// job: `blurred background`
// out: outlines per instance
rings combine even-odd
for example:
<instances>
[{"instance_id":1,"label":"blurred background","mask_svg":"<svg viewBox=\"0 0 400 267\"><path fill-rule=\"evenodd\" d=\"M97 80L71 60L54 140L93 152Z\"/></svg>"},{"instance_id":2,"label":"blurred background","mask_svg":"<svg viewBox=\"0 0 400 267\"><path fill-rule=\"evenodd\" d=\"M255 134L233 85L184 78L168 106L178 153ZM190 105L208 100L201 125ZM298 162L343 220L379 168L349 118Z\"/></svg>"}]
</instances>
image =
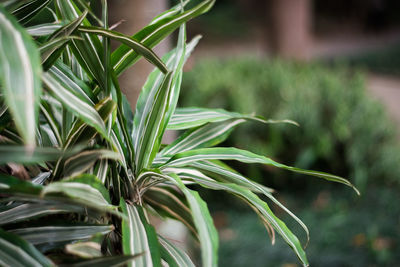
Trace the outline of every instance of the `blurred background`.
<instances>
[{"instance_id":1,"label":"blurred background","mask_svg":"<svg viewBox=\"0 0 400 267\"><path fill-rule=\"evenodd\" d=\"M361 197L356 196L349 188L308 177L268 168L236 166L245 176L278 190L276 197L303 220L310 230L311 240L306 250L311 266L400 266L400 179L399 175L400 157L399 131L400 115L400 0L217 0L214 8L208 13L188 24L188 39L198 34L205 35L186 67L179 106L198 106L219 107L244 113L255 113L271 119L292 119L299 123L300 127L289 125L264 125L249 123L237 129L223 145L248 149L289 165L329 172L346 177L360 189ZM228 196L201 191L203 197L208 201L220 234L220 266L298 266L298 262L291 250L279 237L273 247L262 224L251 210ZM165 0L110 0L112 23L121 23L116 29L131 35L145 25L156 15L178 1ZM133 107L145 75L151 71L150 65L142 61L123 76L122 85ZM306 236L291 218L281 210L271 204L272 209L306 242ZM161 55L170 49L175 41L172 37L158 46L155 51Z\"/></svg>"}]
</instances>

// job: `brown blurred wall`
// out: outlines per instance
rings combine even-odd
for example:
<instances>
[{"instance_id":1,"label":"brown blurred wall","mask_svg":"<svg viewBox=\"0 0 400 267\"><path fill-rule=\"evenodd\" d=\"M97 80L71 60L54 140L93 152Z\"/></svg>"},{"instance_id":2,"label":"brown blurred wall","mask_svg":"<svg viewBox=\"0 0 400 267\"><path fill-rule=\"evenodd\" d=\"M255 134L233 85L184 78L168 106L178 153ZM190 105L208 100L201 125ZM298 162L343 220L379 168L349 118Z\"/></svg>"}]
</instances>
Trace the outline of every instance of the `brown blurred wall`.
<instances>
[{"instance_id":1,"label":"brown blurred wall","mask_svg":"<svg viewBox=\"0 0 400 267\"><path fill-rule=\"evenodd\" d=\"M274 53L281 57L305 60L309 58L310 54L309 50L312 43L311 32L312 15L311 8L312 0L271 0L267 6L270 19L271 29L271 35L272 46Z\"/></svg>"}]
</instances>

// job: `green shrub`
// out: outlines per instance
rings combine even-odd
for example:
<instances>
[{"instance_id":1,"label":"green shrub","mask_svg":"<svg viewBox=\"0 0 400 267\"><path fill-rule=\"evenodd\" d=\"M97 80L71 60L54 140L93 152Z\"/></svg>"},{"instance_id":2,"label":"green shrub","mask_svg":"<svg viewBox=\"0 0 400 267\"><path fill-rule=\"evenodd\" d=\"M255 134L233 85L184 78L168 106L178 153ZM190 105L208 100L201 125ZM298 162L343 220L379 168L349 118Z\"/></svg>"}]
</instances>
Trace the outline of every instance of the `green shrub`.
<instances>
[{"instance_id":1,"label":"green shrub","mask_svg":"<svg viewBox=\"0 0 400 267\"><path fill-rule=\"evenodd\" d=\"M399 149L394 128L386 116L382 106L366 94L364 77L361 73L352 71L344 66L327 67L320 63L298 63L281 61L259 60L251 58L226 60L203 60L196 65L193 70L187 73L183 81L183 94L180 102L181 106L192 105L205 105L209 107L222 107L246 113L256 113L271 119L291 119L299 123L300 127L281 125L270 126L251 124L240 128L232 134L229 143L258 153L271 155L275 158L302 168L312 168L328 170L334 173L347 176L363 189L368 181L378 183L399 181L397 167L400 157ZM258 174L248 170L253 176Z\"/></svg>"}]
</instances>

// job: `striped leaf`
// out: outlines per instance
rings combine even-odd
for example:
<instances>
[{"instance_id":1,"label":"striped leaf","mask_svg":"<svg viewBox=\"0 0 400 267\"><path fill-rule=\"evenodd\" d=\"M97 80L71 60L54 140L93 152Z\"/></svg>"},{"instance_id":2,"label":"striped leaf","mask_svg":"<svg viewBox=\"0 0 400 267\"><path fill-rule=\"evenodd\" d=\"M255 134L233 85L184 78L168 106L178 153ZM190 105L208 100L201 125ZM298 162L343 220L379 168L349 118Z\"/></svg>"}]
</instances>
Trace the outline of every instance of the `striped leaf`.
<instances>
[{"instance_id":1,"label":"striped leaf","mask_svg":"<svg viewBox=\"0 0 400 267\"><path fill-rule=\"evenodd\" d=\"M79 78L73 73L69 67L60 61L58 61L47 71L50 73L61 83L64 84L64 88L69 88L76 96L87 103L92 105L98 101L97 97L94 94L92 90L87 83L83 80Z\"/></svg>"},{"instance_id":2,"label":"striped leaf","mask_svg":"<svg viewBox=\"0 0 400 267\"><path fill-rule=\"evenodd\" d=\"M0 82L4 97L15 122L16 126L26 145L33 147L35 144L35 133L38 111L39 100L41 93L41 83L40 78L41 72L40 57L38 49L31 38L21 26L16 21L14 17L10 16L0 5L0 36L1 40L0 49Z\"/></svg>"},{"instance_id":3,"label":"striped leaf","mask_svg":"<svg viewBox=\"0 0 400 267\"><path fill-rule=\"evenodd\" d=\"M66 265L69 267L90 267L94 266L99 267L122 266L126 263L141 257L141 253L136 255L128 255L108 256L104 256L88 260L82 261L78 263L74 263Z\"/></svg>"},{"instance_id":4,"label":"striped leaf","mask_svg":"<svg viewBox=\"0 0 400 267\"><path fill-rule=\"evenodd\" d=\"M231 183L239 185L248 189L256 193L261 193L286 212L303 228L307 236L307 244L309 240L309 231L306 225L300 219L281 203L272 195L273 190L255 182L243 176L239 173L235 171L225 164L221 162L217 161L212 162L208 161L203 162L195 162L190 165L190 167L193 167L199 170L208 176L215 178L219 182Z\"/></svg>"},{"instance_id":5,"label":"striped leaf","mask_svg":"<svg viewBox=\"0 0 400 267\"><path fill-rule=\"evenodd\" d=\"M195 108L192 107L190 108L178 108L175 112L168 124L167 129L172 130L182 130L191 128L203 125L210 122L220 122L232 119L242 119L258 121L264 123L287 123L292 124L298 126L296 122L289 120L268 120L260 116L246 115L234 112L230 112L222 109Z\"/></svg>"},{"instance_id":6,"label":"striped leaf","mask_svg":"<svg viewBox=\"0 0 400 267\"><path fill-rule=\"evenodd\" d=\"M105 68L103 64L102 57L102 45L100 40L96 35L82 34L77 35L83 39L82 41L72 41L70 47L75 59L76 59L79 64L79 68L83 68L85 70L86 74L95 79L102 90L106 91L110 90L107 87L107 79L104 74ZM61 16L62 20L72 21L76 20L82 13L72 0L55 0L56 9ZM91 26L90 22L85 18L82 23L85 26Z\"/></svg>"},{"instance_id":7,"label":"striped leaf","mask_svg":"<svg viewBox=\"0 0 400 267\"><path fill-rule=\"evenodd\" d=\"M163 80L164 76L162 72L155 68L150 74L140 93L136 106L134 121L133 120L132 138L135 140L137 137L137 133L140 128L140 124L144 117L148 108L147 106L151 104L152 99L154 99L156 93ZM162 59L166 64L167 68L176 70L178 66L173 66L178 62L179 64L181 55L183 48L181 44L181 50L174 49L165 55L164 55ZM179 76L180 70L175 71L175 82L171 91L171 95L172 105L167 111L167 119L169 119L175 109L177 98L179 94L180 84ZM198 42L201 36L197 36L186 45L184 60L183 64L188 58L194 49ZM181 33L179 41L185 40Z\"/></svg>"},{"instance_id":8,"label":"striped leaf","mask_svg":"<svg viewBox=\"0 0 400 267\"><path fill-rule=\"evenodd\" d=\"M140 119L139 126L137 127L136 138L134 141L135 152L136 159L135 157L136 174L139 174L141 170L149 167L156 155L161 144L162 130L165 129L165 114L168 107L171 87L172 83L173 73L171 72L164 76L163 81L157 90L154 96L154 99L149 98L146 104L145 110Z\"/></svg>"},{"instance_id":9,"label":"striped leaf","mask_svg":"<svg viewBox=\"0 0 400 267\"><path fill-rule=\"evenodd\" d=\"M174 188L165 187L157 186L152 186L145 192L144 197L145 202L156 210L158 214L164 217L168 217L179 221L183 223L191 232L195 237L197 234L192 216L189 205L184 197L181 192Z\"/></svg>"},{"instance_id":10,"label":"striped leaf","mask_svg":"<svg viewBox=\"0 0 400 267\"><path fill-rule=\"evenodd\" d=\"M181 25L191 19L208 11L214 4L215 0L206 0L191 9L179 14L170 15L149 25L131 37L147 47L152 48L160 42ZM141 56L123 44L112 53L111 61L115 71L116 75L119 75L130 66L134 64Z\"/></svg>"},{"instance_id":11,"label":"striped leaf","mask_svg":"<svg viewBox=\"0 0 400 267\"><path fill-rule=\"evenodd\" d=\"M86 124L81 121L76 121L72 128L68 134L67 140L65 143L64 148L68 148L72 145L82 144L86 144L96 136L97 136L98 132L95 128L90 127ZM104 122L103 125L110 119L110 115L115 111L116 107L116 103L109 97L103 99L93 107ZM102 136L108 141L112 143L112 141L107 132L107 136Z\"/></svg>"},{"instance_id":12,"label":"striped leaf","mask_svg":"<svg viewBox=\"0 0 400 267\"><path fill-rule=\"evenodd\" d=\"M18 19L19 23L23 24L23 25L27 23L50 3L51 0L30 0L32 1L27 1L23 4L14 10L13 10L12 14Z\"/></svg>"},{"instance_id":13,"label":"striped leaf","mask_svg":"<svg viewBox=\"0 0 400 267\"><path fill-rule=\"evenodd\" d=\"M41 55L43 68L46 72L60 56L66 44L70 41L75 37L67 36L69 37L63 37L54 39L41 45L39 48Z\"/></svg>"},{"instance_id":14,"label":"striped leaf","mask_svg":"<svg viewBox=\"0 0 400 267\"><path fill-rule=\"evenodd\" d=\"M49 41L45 44L40 47L40 51L42 55L42 61L43 69L46 71L51 67L56 60L60 57L63 52L65 48L67 43L75 38L76 40L81 38L71 36L85 18L88 12L84 12L84 13L73 21L58 29L49 37Z\"/></svg>"},{"instance_id":15,"label":"striped leaf","mask_svg":"<svg viewBox=\"0 0 400 267\"><path fill-rule=\"evenodd\" d=\"M99 243L91 241L86 241L88 242L79 242L71 244L68 244L65 248L66 252L70 254L78 256L82 258L90 259L96 257L102 256L101 250L101 246Z\"/></svg>"},{"instance_id":16,"label":"striped leaf","mask_svg":"<svg viewBox=\"0 0 400 267\"><path fill-rule=\"evenodd\" d=\"M45 24L33 25L31 26L26 28L27 32L32 36L37 36L35 37L51 35L52 34L63 26L61 23L43 23Z\"/></svg>"},{"instance_id":17,"label":"striped leaf","mask_svg":"<svg viewBox=\"0 0 400 267\"><path fill-rule=\"evenodd\" d=\"M144 267L161 266L161 258L159 249L159 245L155 231L147 222L141 207L128 204L123 200L121 198L120 207L122 211L128 219L122 221L122 247L125 255L133 255L143 253L141 257L136 260L129 263L129 266Z\"/></svg>"},{"instance_id":18,"label":"striped leaf","mask_svg":"<svg viewBox=\"0 0 400 267\"><path fill-rule=\"evenodd\" d=\"M167 146L160 152L160 156L165 155L172 155L189 150L197 148L209 147L214 146L226 140L233 128L246 121L243 119L231 119L233 120L228 120L221 123L209 123L199 127L187 131L171 144Z\"/></svg>"},{"instance_id":19,"label":"striped leaf","mask_svg":"<svg viewBox=\"0 0 400 267\"><path fill-rule=\"evenodd\" d=\"M53 214L60 214L74 212L84 214L85 212L85 207L82 207L74 205L69 205L65 203L59 204L61 203L43 202L37 203L30 203L22 204L0 212L0 225L12 223L17 223L23 221Z\"/></svg>"},{"instance_id":20,"label":"striped leaf","mask_svg":"<svg viewBox=\"0 0 400 267\"><path fill-rule=\"evenodd\" d=\"M101 181L97 181L97 179L93 178L89 175L85 175L82 177L78 177L71 180L67 180L64 182L55 182L45 186L41 192L41 197L60 195L61 194L70 198L74 200L75 203L80 203L83 205L100 210L107 211L111 211L115 208L110 203L108 192L101 183ZM91 178L88 183L88 178Z\"/></svg>"},{"instance_id":21,"label":"striped leaf","mask_svg":"<svg viewBox=\"0 0 400 267\"><path fill-rule=\"evenodd\" d=\"M185 0L169 9L170 10L165 11L153 18L149 25L155 24L160 21L164 19L177 14L180 13L186 4L190 2L190 0Z\"/></svg>"},{"instance_id":22,"label":"striped leaf","mask_svg":"<svg viewBox=\"0 0 400 267\"><path fill-rule=\"evenodd\" d=\"M331 181L340 183L344 184L353 188L357 194L359 194L358 190L347 180L341 177L326 173L322 172L309 170L305 170L298 168L292 167L276 162L269 158L252 153L248 151L242 150L235 148L231 148L217 147L215 148L205 148L192 150L180 153L172 157L163 167L170 166L186 166L191 163L198 161L207 160L234 160L246 163L258 163L272 166L291 171L298 173L305 174L317 177Z\"/></svg>"},{"instance_id":23,"label":"striped leaf","mask_svg":"<svg viewBox=\"0 0 400 267\"><path fill-rule=\"evenodd\" d=\"M129 47L142 56L151 63L160 69L165 75L169 70L153 51L134 39L130 37L114 31L92 26L90 27L85 27L81 26L79 29L80 32L85 33L90 33L113 39L118 41L124 44Z\"/></svg>"},{"instance_id":24,"label":"striped leaf","mask_svg":"<svg viewBox=\"0 0 400 267\"><path fill-rule=\"evenodd\" d=\"M305 266L308 266L308 261L306 257L305 253L298 239L282 221L274 215L274 214L270 209L267 204L263 201L256 195L249 190L239 186L235 184L229 184L217 182L205 176L199 172L192 171L192 172L187 171L187 172L180 173L180 176L186 178L193 179L199 184L207 188L215 190L222 190L238 196L243 199L252 207L254 208L261 217L262 220L266 220L283 238L294 251L299 258Z\"/></svg>"},{"instance_id":25,"label":"striped leaf","mask_svg":"<svg viewBox=\"0 0 400 267\"><path fill-rule=\"evenodd\" d=\"M165 93L160 99L160 90L164 85L166 78L162 79L162 73L155 69L150 75L143 88L138 100L133 124L134 128L132 133L136 155L136 162L137 171L150 166L156 155L161 144L161 139L169 120L175 109L178 99L182 76L182 68L185 61L190 55L199 40L199 37L194 38L188 45L188 49L186 49L185 40L186 40L185 29L184 24L180 30L177 48L172 51L162 58L166 63L167 67L173 70L168 86L168 94ZM144 151L141 147L143 144L147 146ZM158 117L152 122L151 116ZM151 127L149 132L149 126L157 126L152 128ZM150 137L147 142L147 136ZM153 114L155 110L157 114ZM161 103L165 105L160 106ZM153 108L160 108L158 110Z\"/></svg>"},{"instance_id":26,"label":"striped leaf","mask_svg":"<svg viewBox=\"0 0 400 267\"><path fill-rule=\"evenodd\" d=\"M57 161L58 158L69 155L72 153L76 153L76 149L68 151L61 151L55 148L37 147L31 151L27 151L25 147L19 146L0 146L0 164L4 164L12 162L17 163L25 163L23 164L35 163L50 162Z\"/></svg>"},{"instance_id":27,"label":"striped leaf","mask_svg":"<svg viewBox=\"0 0 400 267\"><path fill-rule=\"evenodd\" d=\"M83 121L94 128L105 137L108 138L108 135L103 120L100 116L94 107L86 103L76 96L71 92L73 89L67 87L68 85L57 80L57 77L47 72L42 75L42 79L47 88L48 88L67 109Z\"/></svg>"},{"instance_id":28,"label":"striped leaf","mask_svg":"<svg viewBox=\"0 0 400 267\"><path fill-rule=\"evenodd\" d=\"M18 236L14 234L5 231L0 228L0 266L10 266L17 267L32 266L36 267L45 266L55 266L52 262L43 255L31 244L27 242Z\"/></svg>"},{"instance_id":29,"label":"striped leaf","mask_svg":"<svg viewBox=\"0 0 400 267\"><path fill-rule=\"evenodd\" d=\"M17 229L10 230L10 232L18 235L34 245L38 245L50 243L56 243L77 241L90 239L93 236L97 234L106 234L113 230L113 226L107 225L84 225L80 226L50 226L32 227L28 227Z\"/></svg>"},{"instance_id":30,"label":"striped leaf","mask_svg":"<svg viewBox=\"0 0 400 267\"><path fill-rule=\"evenodd\" d=\"M98 150L89 150L81 152L69 158L65 161L64 170L64 176L73 177L78 175L84 172L93 166L97 160L106 159L121 160L120 154L113 151L100 149Z\"/></svg>"},{"instance_id":31,"label":"striped leaf","mask_svg":"<svg viewBox=\"0 0 400 267\"><path fill-rule=\"evenodd\" d=\"M198 192L188 189L182 182L180 178L176 175L170 174L171 179L179 188L184 194L190 206L192 214L193 220L195 224L199 237L201 249L202 261L202 265L205 267L218 266L218 234L213 222L212 218L209 212L206 202L203 201L198 193Z\"/></svg>"},{"instance_id":32,"label":"striped leaf","mask_svg":"<svg viewBox=\"0 0 400 267\"><path fill-rule=\"evenodd\" d=\"M166 239L160 236L159 235L159 240L161 247L161 251L163 259L168 263L169 267L193 267L195 266L188 255L181 249L177 247Z\"/></svg>"}]
</instances>

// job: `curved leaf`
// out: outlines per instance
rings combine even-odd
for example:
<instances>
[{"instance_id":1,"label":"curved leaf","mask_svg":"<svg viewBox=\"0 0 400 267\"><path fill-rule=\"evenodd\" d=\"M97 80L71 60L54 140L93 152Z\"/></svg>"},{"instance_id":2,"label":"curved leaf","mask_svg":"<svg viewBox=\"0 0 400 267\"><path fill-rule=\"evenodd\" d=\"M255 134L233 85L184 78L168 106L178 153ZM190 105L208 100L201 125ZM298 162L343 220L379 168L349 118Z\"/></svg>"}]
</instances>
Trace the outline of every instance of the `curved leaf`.
<instances>
[{"instance_id":1,"label":"curved leaf","mask_svg":"<svg viewBox=\"0 0 400 267\"><path fill-rule=\"evenodd\" d=\"M27 145L31 147L35 145L35 133L38 111L39 100L41 93L41 83L40 79L41 69L39 52L34 42L22 27L0 6L0 82L6 102L10 110L18 130Z\"/></svg>"},{"instance_id":2,"label":"curved leaf","mask_svg":"<svg viewBox=\"0 0 400 267\"><path fill-rule=\"evenodd\" d=\"M14 234L5 231L0 228L0 265L5 266L21 267L28 266L33 266L38 267L43 266L50 267L55 265L43 255L31 244L27 242L18 236Z\"/></svg>"},{"instance_id":3,"label":"curved leaf","mask_svg":"<svg viewBox=\"0 0 400 267\"><path fill-rule=\"evenodd\" d=\"M168 166L185 166L190 163L202 160L234 160L246 163L258 163L268 165L295 172L309 175L325 179L331 181L341 183L353 188L356 193L359 194L359 191L347 180L341 177L334 175L322 172L309 170L305 170L298 168L292 167L276 162L269 158L255 154L251 152L235 148L216 147L214 148L205 148L192 150L177 154L170 159L163 167L164 168Z\"/></svg>"},{"instance_id":4,"label":"curved leaf","mask_svg":"<svg viewBox=\"0 0 400 267\"><path fill-rule=\"evenodd\" d=\"M246 115L234 112L230 112L222 109L217 109L201 108L191 107L189 108L178 108L175 112L168 124L167 129L172 130L182 130L191 128L203 125L210 122L220 122L232 119L242 119L258 121L264 123L287 123L292 124L298 126L296 122L289 120L276 120L266 119L260 116Z\"/></svg>"}]
</instances>

